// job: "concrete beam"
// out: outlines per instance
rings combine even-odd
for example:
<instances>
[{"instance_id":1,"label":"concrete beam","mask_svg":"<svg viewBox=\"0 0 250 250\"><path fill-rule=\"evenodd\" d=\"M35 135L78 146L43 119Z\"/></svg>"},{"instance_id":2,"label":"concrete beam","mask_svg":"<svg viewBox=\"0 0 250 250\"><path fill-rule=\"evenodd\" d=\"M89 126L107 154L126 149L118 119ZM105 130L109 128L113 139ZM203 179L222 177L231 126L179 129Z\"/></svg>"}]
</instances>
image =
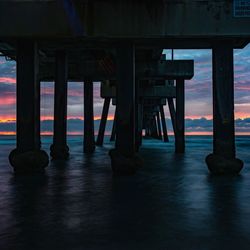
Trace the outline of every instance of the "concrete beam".
<instances>
[{"instance_id":1,"label":"concrete beam","mask_svg":"<svg viewBox=\"0 0 250 250\"><path fill-rule=\"evenodd\" d=\"M138 1L122 0L104 1L100 0L92 1L72 1L75 11L74 17L78 17L79 23L77 26L83 27L84 33L75 31L76 24L69 18L68 11L57 1L18 1L2 0L0 3L0 37L18 37L22 36L29 37L84 37L103 38L107 39L114 38L133 38L134 40L142 38L150 39L161 38L172 39L176 37L185 38L199 38L204 37L208 41L212 38L234 37L245 38L249 38L250 32L249 30L250 22L249 16L242 16L245 18L235 18L234 6L231 1L226 0L216 1L189 1L183 0L161 1L156 1L152 3L149 1ZM6 20L9 20L8 26L4 25ZM10 21L8 17L14 17Z\"/></svg>"},{"instance_id":2,"label":"concrete beam","mask_svg":"<svg viewBox=\"0 0 250 250\"><path fill-rule=\"evenodd\" d=\"M138 78L143 79L149 79L156 78L168 80L183 79L188 80L192 78L194 74L194 61L192 60L161 60L161 61L146 63L148 62L142 62L138 65L136 73Z\"/></svg>"},{"instance_id":3,"label":"concrete beam","mask_svg":"<svg viewBox=\"0 0 250 250\"><path fill-rule=\"evenodd\" d=\"M139 98L152 98L156 97L159 98L176 97L176 90L175 86L166 85L164 86L146 86L139 89ZM116 88L115 86L111 86L102 83L101 86L101 97L104 98L115 98L116 96Z\"/></svg>"},{"instance_id":4,"label":"concrete beam","mask_svg":"<svg viewBox=\"0 0 250 250\"><path fill-rule=\"evenodd\" d=\"M141 62L136 62L136 70L135 74L137 79L150 80L168 80L181 78L184 79L191 79L194 74L194 64L193 60L163 60L159 61ZM69 74L68 78L73 81L81 81L86 78L90 78L94 81L104 81L108 79L111 80L117 80L117 72L115 71L106 72L99 64L98 60L95 60L83 62L77 62L77 59L76 62L69 65ZM41 70L38 78L42 81L51 81L54 77L54 73L51 69L54 63L45 63L41 66Z\"/></svg>"}]
</instances>

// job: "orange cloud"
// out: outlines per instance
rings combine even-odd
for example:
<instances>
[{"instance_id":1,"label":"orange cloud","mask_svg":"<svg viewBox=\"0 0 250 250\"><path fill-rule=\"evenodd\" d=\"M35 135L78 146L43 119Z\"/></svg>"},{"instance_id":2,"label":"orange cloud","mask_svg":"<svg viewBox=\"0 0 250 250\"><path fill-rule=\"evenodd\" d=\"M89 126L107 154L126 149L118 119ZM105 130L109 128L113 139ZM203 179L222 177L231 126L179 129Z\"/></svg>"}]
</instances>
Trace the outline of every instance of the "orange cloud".
<instances>
[{"instance_id":1,"label":"orange cloud","mask_svg":"<svg viewBox=\"0 0 250 250\"><path fill-rule=\"evenodd\" d=\"M3 114L1 115L0 116L0 123L2 123L15 122L16 121L16 117L13 115L7 114Z\"/></svg>"},{"instance_id":2,"label":"orange cloud","mask_svg":"<svg viewBox=\"0 0 250 250\"><path fill-rule=\"evenodd\" d=\"M114 115L108 115L107 120L113 120L114 119ZM101 119L101 115L97 116L94 116L94 120L100 120Z\"/></svg>"},{"instance_id":3,"label":"orange cloud","mask_svg":"<svg viewBox=\"0 0 250 250\"><path fill-rule=\"evenodd\" d=\"M6 97L1 97L0 100L0 105L3 106L8 105L12 105L16 103L16 98L13 96L4 96Z\"/></svg>"},{"instance_id":4,"label":"orange cloud","mask_svg":"<svg viewBox=\"0 0 250 250\"><path fill-rule=\"evenodd\" d=\"M0 83L10 83L15 84L16 82L16 78L8 77L0 77Z\"/></svg>"},{"instance_id":5,"label":"orange cloud","mask_svg":"<svg viewBox=\"0 0 250 250\"><path fill-rule=\"evenodd\" d=\"M186 132L185 135L188 136L212 136L213 134L212 132L208 132L205 131L201 132ZM12 131L0 131L0 136L5 135L16 135L16 132ZM52 132L44 131L46 132L41 132L41 135L44 136L52 136L53 134L53 132ZM83 135L83 133L75 132L68 132L67 135L77 135L75 136ZM250 134L250 132L236 132L236 135L244 135L249 136ZM106 133L104 133L108 136L112 133L108 132ZM173 133L169 133L170 136L173 136Z\"/></svg>"},{"instance_id":6,"label":"orange cloud","mask_svg":"<svg viewBox=\"0 0 250 250\"><path fill-rule=\"evenodd\" d=\"M16 132L12 131L0 131L0 135L16 135Z\"/></svg>"},{"instance_id":7,"label":"orange cloud","mask_svg":"<svg viewBox=\"0 0 250 250\"><path fill-rule=\"evenodd\" d=\"M206 116L195 115L189 116L191 115L187 116L185 116L185 119L199 119L204 118L208 120L212 119L214 117L211 115L204 115Z\"/></svg>"}]
</instances>

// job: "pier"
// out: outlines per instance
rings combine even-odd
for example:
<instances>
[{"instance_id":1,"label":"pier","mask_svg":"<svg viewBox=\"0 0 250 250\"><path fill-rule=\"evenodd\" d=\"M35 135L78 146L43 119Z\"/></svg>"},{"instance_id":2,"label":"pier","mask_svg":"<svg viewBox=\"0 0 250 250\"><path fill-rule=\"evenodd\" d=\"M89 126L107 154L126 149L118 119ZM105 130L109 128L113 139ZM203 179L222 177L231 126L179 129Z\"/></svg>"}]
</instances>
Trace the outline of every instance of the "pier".
<instances>
[{"instance_id":1,"label":"pier","mask_svg":"<svg viewBox=\"0 0 250 250\"><path fill-rule=\"evenodd\" d=\"M40 81L53 81L55 85L54 120L53 142L50 148L51 160L67 160L71 151L66 140L67 122L67 81L83 82L84 92L84 143L83 154L92 154L97 146L102 146L110 103L116 106L114 123L111 140L115 140L114 148L109 151L110 164L115 175L133 175L144 162L139 153L144 131L145 135L167 142L168 136L163 105L167 105L170 111L175 137L175 154L185 154L185 82L194 76L194 62L190 60L166 60L163 55L163 49L211 49L213 56L212 68L213 72L213 152L208 152L205 160L211 173L221 175L238 174L243 167L243 161L237 158L235 148L234 107L234 82L233 49L246 47L250 40L250 16L247 8L243 11L239 11L238 1L164 1L158 0L153 2L147 1L75 1L71 0L59 1L0 1L0 53L17 62L17 112L16 116L17 128L16 148L10 152L9 159L16 173L41 172L49 163L49 157L45 151L41 149L40 134ZM93 107L93 84L97 81L101 82L101 97L105 99L97 141L94 136ZM9 17L14 17L6 24Z\"/></svg>"}]
</instances>

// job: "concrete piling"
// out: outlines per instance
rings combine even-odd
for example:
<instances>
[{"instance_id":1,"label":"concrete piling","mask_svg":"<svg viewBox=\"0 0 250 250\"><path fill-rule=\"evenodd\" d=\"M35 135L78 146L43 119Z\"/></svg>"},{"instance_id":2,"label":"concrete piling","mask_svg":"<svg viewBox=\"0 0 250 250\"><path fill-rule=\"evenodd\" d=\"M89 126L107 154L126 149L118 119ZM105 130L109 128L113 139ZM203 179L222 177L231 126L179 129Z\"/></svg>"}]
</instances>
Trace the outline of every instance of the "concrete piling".
<instances>
[{"instance_id":1,"label":"concrete piling","mask_svg":"<svg viewBox=\"0 0 250 250\"><path fill-rule=\"evenodd\" d=\"M95 149L95 144L94 125L94 119L93 100L93 81L91 80L86 79L84 82L84 152L87 153L93 153Z\"/></svg>"},{"instance_id":2,"label":"concrete piling","mask_svg":"<svg viewBox=\"0 0 250 250\"><path fill-rule=\"evenodd\" d=\"M66 51L62 50L63 51L56 51L56 58L55 81L54 105L54 126L53 143L51 146L51 157L54 159L67 159L69 156L69 149L67 145L67 92L68 70L68 64Z\"/></svg>"},{"instance_id":3,"label":"concrete piling","mask_svg":"<svg viewBox=\"0 0 250 250\"><path fill-rule=\"evenodd\" d=\"M185 103L184 90L184 80L182 79L178 79L176 82L176 115L175 142L175 152L178 153L184 153L185 149L185 134L184 136L185 130L184 132L185 126L185 118L184 114L185 108L184 101Z\"/></svg>"},{"instance_id":4,"label":"concrete piling","mask_svg":"<svg viewBox=\"0 0 250 250\"><path fill-rule=\"evenodd\" d=\"M17 50L17 90L16 95L17 115L16 119L17 127L16 148L9 154L9 160L16 173L34 172L41 171L48 165L48 154L40 149L41 144L40 139L40 83L37 77L39 68L37 43L35 41L23 39L18 41Z\"/></svg>"},{"instance_id":5,"label":"concrete piling","mask_svg":"<svg viewBox=\"0 0 250 250\"><path fill-rule=\"evenodd\" d=\"M206 161L210 171L215 174L235 174L239 173L243 166L243 162L239 159L236 158L235 147L235 138L234 115L234 81L233 48L230 43L219 43L214 45L213 50L213 153L207 156Z\"/></svg>"},{"instance_id":6,"label":"concrete piling","mask_svg":"<svg viewBox=\"0 0 250 250\"><path fill-rule=\"evenodd\" d=\"M137 166L138 160L137 162L135 151L135 133L136 135L135 126L135 59L135 49L133 44L124 44L119 45L116 50L117 54L117 80L116 96L117 100L116 107L116 138L115 149L110 151L111 161L113 172L117 174L131 174L135 173Z\"/></svg>"},{"instance_id":7,"label":"concrete piling","mask_svg":"<svg viewBox=\"0 0 250 250\"><path fill-rule=\"evenodd\" d=\"M111 134L110 139L110 141L115 141L116 133L116 110L115 112L113 122Z\"/></svg>"},{"instance_id":8,"label":"concrete piling","mask_svg":"<svg viewBox=\"0 0 250 250\"><path fill-rule=\"evenodd\" d=\"M110 100L110 98L106 98L105 97L104 102L102 113L99 129L98 135L96 143L96 145L101 146L103 145L105 131L107 119L108 118L108 114L110 103L111 98Z\"/></svg>"},{"instance_id":9,"label":"concrete piling","mask_svg":"<svg viewBox=\"0 0 250 250\"><path fill-rule=\"evenodd\" d=\"M157 129L158 139L161 140L162 140L162 134L161 123L160 116L159 112L157 112L156 117L157 125Z\"/></svg>"},{"instance_id":10,"label":"concrete piling","mask_svg":"<svg viewBox=\"0 0 250 250\"><path fill-rule=\"evenodd\" d=\"M167 129L166 121L165 116L163 105L161 105L159 106L160 110L160 113L162 125L163 134L163 138L164 142L169 142L168 134Z\"/></svg>"}]
</instances>

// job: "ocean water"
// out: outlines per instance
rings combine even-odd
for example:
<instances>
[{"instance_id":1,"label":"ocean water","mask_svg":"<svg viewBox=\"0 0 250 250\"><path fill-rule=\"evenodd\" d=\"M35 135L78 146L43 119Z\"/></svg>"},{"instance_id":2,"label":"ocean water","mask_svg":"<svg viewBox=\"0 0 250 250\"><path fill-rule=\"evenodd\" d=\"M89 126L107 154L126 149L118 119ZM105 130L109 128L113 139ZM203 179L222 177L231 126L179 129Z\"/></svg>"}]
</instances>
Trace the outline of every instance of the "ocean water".
<instances>
[{"instance_id":1,"label":"ocean water","mask_svg":"<svg viewBox=\"0 0 250 250\"><path fill-rule=\"evenodd\" d=\"M2 136L0 142L0 250L39 249L166 249L250 249L250 153L250 137L242 136L237 138L237 154L245 163L245 167L239 176L231 177L216 177L210 175L204 162L205 156L212 151L212 138L208 136L187 136L186 153L182 155L174 155L174 145L172 137L170 143L165 143L154 140L144 140L140 153L144 160L144 167L138 170L137 175L124 177L112 176L108 152L114 145L106 139L104 147L97 147L95 153L91 155L83 155L82 137L72 136L68 138L71 155L69 160L65 162L59 161L51 162L45 173L37 175L15 176L8 162L8 154L15 146L14 137ZM42 138L43 148L48 151L52 138L48 136Z\"/></svg>"}]
</instances>

